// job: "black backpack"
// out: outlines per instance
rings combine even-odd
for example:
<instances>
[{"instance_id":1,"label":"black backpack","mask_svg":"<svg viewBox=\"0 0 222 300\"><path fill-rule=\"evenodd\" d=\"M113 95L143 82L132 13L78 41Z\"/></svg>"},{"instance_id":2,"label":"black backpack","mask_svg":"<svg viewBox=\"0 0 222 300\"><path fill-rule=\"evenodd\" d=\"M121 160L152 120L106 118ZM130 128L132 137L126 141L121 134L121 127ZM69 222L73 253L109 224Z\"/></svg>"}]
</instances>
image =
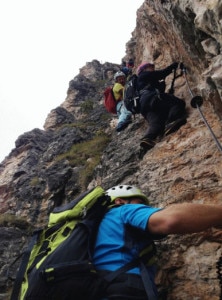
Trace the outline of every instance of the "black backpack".
<instances>
[{"instance_id":1,"label":"black backpack","mask_svg":"<svg viewBox=\"0 0 222 300\"><path fill-rule=\"evenodd\" d=\"M124 91L124 104L127 110L131 111L134 115L140 113L140 97L139 92L137 89L137 78L138 78L136 74L133 74L126 83Z\"/></svg>"},{"instance_id":2,"label":"black backpack","mask_svg":"<svg viewBox=\"0 0 222 300\"><path fill-rule=\"evenodd\" d=\"M99 186L82 194L76 199L64 206L55 208L49 217L49 221L47 227L36 231L33 235L32 239L26 251L24 252L22 261L18 272L11 297L11 300L32 300L63 300L78 299L91 300L100 299L105 286L104 280L98 275L92 263L92 252L95 238L98 226L106 211L110 201L110 197L106 196L104 190Z\"/></svg>"},{"instance_id":3,"label":"black backpack","mask_svg":"<svg viewBox=\"0 0 222 300\"><path fill-rule=\"evenodd\" d=\"M144 266L152 261L155 253L154 245L152 239L146 249L144 249L139 257L116 270L105 274L101 274L95 268L92 262L93 250L98 227L110 204L110 198L99 185L81 195L71 202L63 206L55 208L49 216L49 221L46 227L35 231L29 244L26 250L23 254L23 258L18 271L11 296L11 300L68 300L72 299L85 300L100 300L104 297L107 286L119 275L137 266L141 267L141 274L145 289L150 300L157 300L152 294L152 286L150 282L148 274ZM133 234L135 230L129 228L128 232L138 239L140 235L137 231ZM131 246L131 240L129 237L126 242L126 248Z\"/></svg>"}]
</instances>

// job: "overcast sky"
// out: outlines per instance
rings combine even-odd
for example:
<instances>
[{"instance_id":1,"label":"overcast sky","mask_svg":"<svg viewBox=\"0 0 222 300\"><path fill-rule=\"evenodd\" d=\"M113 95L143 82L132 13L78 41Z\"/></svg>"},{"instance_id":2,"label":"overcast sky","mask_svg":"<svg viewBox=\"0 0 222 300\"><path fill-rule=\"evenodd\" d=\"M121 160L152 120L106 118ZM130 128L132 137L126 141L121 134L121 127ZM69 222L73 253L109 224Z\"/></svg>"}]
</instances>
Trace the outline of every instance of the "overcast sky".
<instances>
[{"instance_id":1,"label":"overcast sky","mask_svg":"<svg viewBox=\"0 0 222 300\"><path fill-rule=\"evenodd\" d=\"M65 99L69 81L79 73L79 69L83 67L86 63L96 59L103 63L105 62L120 63L122 58L125 54L125 45L129 40L136 25L136 11L144 1L140 0L54 0L2 0L0 4L0 26L1 30L0 67L0 110L1 114L0 123L1 127L0 134L0 162L6 157L15 146L15 142L19 135L37 128L43 129L43 126L49 112L61 104Z\"/></svg>"}]
</instances>

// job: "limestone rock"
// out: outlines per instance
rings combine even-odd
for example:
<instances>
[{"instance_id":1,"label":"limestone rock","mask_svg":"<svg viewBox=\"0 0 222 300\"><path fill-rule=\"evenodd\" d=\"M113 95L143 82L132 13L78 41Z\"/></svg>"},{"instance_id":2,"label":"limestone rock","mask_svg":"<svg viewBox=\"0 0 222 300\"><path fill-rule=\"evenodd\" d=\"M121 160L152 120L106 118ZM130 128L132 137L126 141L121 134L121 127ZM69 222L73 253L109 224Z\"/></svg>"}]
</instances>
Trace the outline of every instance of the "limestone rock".
<instances>
[{"instance_id":1,"label":"limestone rock","mask_svg":"<svg viewBox=\"0 0 222 300\"><path fill-rule=\"evenodd\" d=\"M80 73L68 83L67 96L60 106L52 110L45 121L44 130L34 129L19 136L15 143L15 147L0 165L0 240L1 244L0 273L1 299L6 299L13 284L13 277L20 261L14 264L8 279L7 274L8 267L23 250L30 236L30 228L44 226L47 222L49 213L54 207L70 201L87 189L100 184L106 189L113 185L124 183L138 185L149 197L151 205L164 207L172 203L188 202L221 204L222 192L222 155L197 109L191 108L190 101L193 95L201 95L204 101L201 110L219 142L222 142L221 104L222 92L222 34L221 18L222 4L220 0L198 1L171 1L153 0L144 2L137 12L137 24L130 40L126 44L126 58L133 58L135 62L135 71L138 64L145 60L153 61L157 69L165 67L175 61L183 62L187 72L175 81L175 95L185 100L188 114L188 122L175 133L164 138L140 160L138 156L140 139L148 126L140 114L136 116L132 123L120 134L115 133L116 116L107 113L103 104L103 92L106 86L112 84L113 75L120 66L107 62L103 64L96 60L87 63L80 69ZM199 300L220 299L221 289L217 275L217 263L222 254L221 242L222 234L221 230L212 229L198 234L179 236L170 236L166 240L157 242L159 264L157 284L168 291L168 300L181 300L192 299ZM171 85L172 75L167 77L167 90ZM192 91L191 96L187 83Z\"/></svg>"}]
</instances>

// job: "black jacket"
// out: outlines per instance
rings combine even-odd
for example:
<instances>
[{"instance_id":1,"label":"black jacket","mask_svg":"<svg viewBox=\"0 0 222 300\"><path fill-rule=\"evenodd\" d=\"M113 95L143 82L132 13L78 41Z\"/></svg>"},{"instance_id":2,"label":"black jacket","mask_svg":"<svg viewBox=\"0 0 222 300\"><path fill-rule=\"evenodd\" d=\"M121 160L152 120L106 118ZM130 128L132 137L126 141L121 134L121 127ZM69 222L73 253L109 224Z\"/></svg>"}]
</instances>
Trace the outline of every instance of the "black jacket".
<instances>
[{"instance_id":1,"label":"black jacket","mask_svg":"<svg viewBox=\"0 0 222 300\"><path fill-rule=\"evenodd\" d=\"M175 68L175 64L173 64L167 67L167 68L155 71L145 71L140 73L138 77L137 83L137 87L139 91L143 90L144 88L152 91L153 90L157 89L162 93L164 92L165 88L165 82L161 81L163 82L159 81L162 80L170 74Z\"/></svg>"}]
</instances>

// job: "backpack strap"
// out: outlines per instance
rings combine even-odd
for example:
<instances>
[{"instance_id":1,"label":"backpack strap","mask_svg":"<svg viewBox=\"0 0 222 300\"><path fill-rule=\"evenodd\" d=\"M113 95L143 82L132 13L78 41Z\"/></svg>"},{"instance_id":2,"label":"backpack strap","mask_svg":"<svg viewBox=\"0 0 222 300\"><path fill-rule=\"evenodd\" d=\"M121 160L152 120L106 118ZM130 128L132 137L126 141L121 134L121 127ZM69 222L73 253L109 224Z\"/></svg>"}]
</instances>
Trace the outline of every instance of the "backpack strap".
<instances>
[{"instance_id":1,"label":"backpack strap","mask_svg":"<svg viewBox=\"0 0 222 300\"><path fill-rule=\"evenodd\" d=\"M174 74L171 84L171 86L169 90L169 94L174 94L174 85L176 77L176 69L174 69Z\"/></svg>"},{"instance_id":2,"label":"backpack strap","mask_svg":"<svg viewBox=\"0 0 222 300\"><path fill-rule=\"evenodd\" d=\"M126 272L135 267L138 266L139 262L139 259L136 259L132 261L127 263L127 264L114 271L110 271L109 273L104 276L104 279L108 282L110 283L117 277L121 274Z\"/></svg>"},{"instance_id":3,"label":"backpack strap","mask_svg":"<svg viewBox=\"0 0 222 300\"><path fill-rule=\"evenodd\" d=\"M157 300L157 297L153 289L153 285L151 281L149 272L146 265L152 265L153 263L152 258L154 258L156 251L155 245L152 238L150 237L149 242L145 248L140 252L139 256L126 264L115 271L111 271L103 277L110 283L118 276L122 273L124 273L136 267L140 267L141 277L145 291L149 300ZM125 235L124 239L125 241L123 251L130 249L139 242L143 241L147 241L147 233L137 229L130 225L125 225Z\"/></svg>"},{"instance_id":4,"label":"backpack strap","mask_svg":"<svg viewBox=\"0 0 222 300\"><path fill-rule=\"evenodd\" d=\"M153 286L151 281L150 278L149 274L145 265L143 261L141 259L139 267L140 265L141 276L145 290L149 300L157 300L157 296L155 294L153 290Z\"/></svg>"},{"instance_id":5,"label":"backpack strap","mask_svg":"<svg viewBox=\"0 0 222 300\"><path fill-rule=\"evenodd\" d=\"M13 289L10 300L18 300L19 298L20 289L22 284L23 279L26 269L29 259L32 249L35 244L37 240L39 235L39 231L37 231L32 237L32 238L26 250L24 251L22 261L18 272L17 273Z\"/></svg>"},{"instance_id":6,"label":"backpack strap","mask_svg":"<svg viewBox=\"0 0 222 300\"><path fill-rule=\"evenodd\" d=\"M142 256L135 259L125 265L121 267L115 271L111 271L103 277L109 283L110 283L117 277L121 274L126 272L133 268L140 266L139 267L141 272L141 276L144 286L147 295L149 300L157 300L157 298L153 290L152 282L151 282L149 274L144 262L145 261L149 261L153 256L154 252L150 251Z\"/></svg>"}]
</instances>

